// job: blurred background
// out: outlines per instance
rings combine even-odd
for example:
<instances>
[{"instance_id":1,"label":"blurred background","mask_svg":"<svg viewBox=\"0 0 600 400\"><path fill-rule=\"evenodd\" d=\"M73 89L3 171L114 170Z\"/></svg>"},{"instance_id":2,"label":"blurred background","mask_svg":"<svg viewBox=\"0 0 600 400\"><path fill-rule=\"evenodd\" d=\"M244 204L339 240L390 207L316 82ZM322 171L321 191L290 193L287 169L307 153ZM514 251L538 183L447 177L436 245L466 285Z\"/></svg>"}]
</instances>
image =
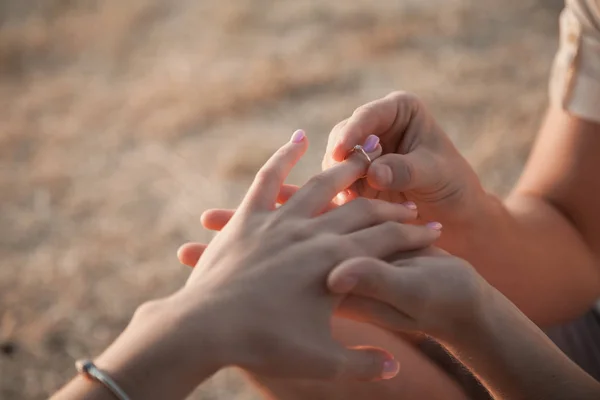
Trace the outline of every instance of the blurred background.
<instances>
[{"instance_id":1,"label":"blurred background","mask_svg":"<svg viewBox=\"0 0 600 400\"><path fill-rule=\"evenodd\" d=\"M176 261L176 248L186 240L210 240L199 224L200 213L208 207L235 206L257 168L297 128L306 129L312 147L290 180L297 185L319 170L328 134L335 123L349 116L356 107L398 88L418 93L478 172L489 190L505 195L519 174L546 105L547 78L557 41L557 20L562 0L310 0L288 1L262 0L126 0L0 0L0 399L44 399L74 374L73 359L98 354L125 326L136 307L145 300L172 292L184 282L189 272ZM231 372L222 372L196 392L194 399L255 399L255 395Z\"/></svg>"}]
</instances>

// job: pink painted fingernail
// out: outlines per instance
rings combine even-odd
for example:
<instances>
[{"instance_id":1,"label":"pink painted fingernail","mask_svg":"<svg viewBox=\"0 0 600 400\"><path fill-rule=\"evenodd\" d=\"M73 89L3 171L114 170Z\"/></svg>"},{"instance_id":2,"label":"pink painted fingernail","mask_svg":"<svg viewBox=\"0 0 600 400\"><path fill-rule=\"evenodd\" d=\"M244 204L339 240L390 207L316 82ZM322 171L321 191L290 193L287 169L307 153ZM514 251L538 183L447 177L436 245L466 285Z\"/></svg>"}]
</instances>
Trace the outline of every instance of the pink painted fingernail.
<instances>
[{"instance_id":1,"label":"pink painted fingernail","mask_svg":"<svg viewBox=\"0 0 600 400\"><path fill-rule=\"evenodd\" d=\"M417 206L415 202L409 201L402 203L403 206L411 210L417 210Z\"/></svg>"},{"instance_id":2,"label":"pink painted fingernail","mask_svg":"<svg viewBox=\"0 0 600 400\"><path fill-rule=\"evenodd\" d=\"M299 129L300 130L296 130L291 137L291 142L296 144L302 142L306 136L305 132L303 130Z\"/></svg>"},{"instance_id":3,"label":"pink painted fingernail","mask_svg":"<svg viewBox=\"0 0 600 400\"><path fill-rule=\"evenodd\" d=\"M363 149L368 153L375 151L378 145L380 140L378 136L374 135L369 135L371 136L368 136L363 145Z\"/></svg>"},{"instance_id":4,"label":"pink painted fingernail","mask_svg":"<svg viewBox=\"0 0 600 400\"><path fill-rule=\"evenodd\" d=\"M400 368L399 364L396 360L392 359L390 360L386 360L383 364L383 368L381 376L382 379L390 379L394 377L398 374Z\"/></svg>"},{"instance_id":5,"label":"pink painted fingernail","mask_svg":"<svg viewBox=\"0 0 600 400\"><path fill-rule=\"evenodd\" d=\"M434 230L441 231L443 227L441 223L437 222L430 222L426 224L427 227Z\"/></svg>"}]
</instances>

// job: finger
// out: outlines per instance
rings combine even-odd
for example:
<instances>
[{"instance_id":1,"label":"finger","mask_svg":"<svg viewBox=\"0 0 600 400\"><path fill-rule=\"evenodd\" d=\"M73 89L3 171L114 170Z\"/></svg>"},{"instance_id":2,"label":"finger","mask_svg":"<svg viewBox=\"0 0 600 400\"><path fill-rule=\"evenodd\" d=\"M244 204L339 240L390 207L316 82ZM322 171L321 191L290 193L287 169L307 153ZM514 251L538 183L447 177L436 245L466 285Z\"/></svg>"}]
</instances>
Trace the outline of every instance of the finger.
<instances>
[{"instance_id":1,"label":"finger","mask_svg":"<svg viewBox=\"0 0 600 400\"><path fill-rule=\"evenodd\" d=\"M349 294L369 298L387 304L400 311L409 318L414 318L414 310L418 308L427 294L428 289L427 282L421 268L401 268L377 259L364 257L351 259L340 264L329 273L327 280L327 285L330 291L337 294Z\"/></svg>"},{"instance_id":2,"label":"finger","mask_svg":"<svg viewBox=\"0 0 600 400\"><path fill-rule=\"evenodd\" d=\"M405 265L405 261L419 257L436 257L440 258L449 256L449 253L435 246L430 246L425 248L412 251L408 251L400 252L389 257L384 260L396 265L401 266Z\"/></svg>"},{"instance_id":3,"label":"finger","mask_svg":"<svg viewBox=\"0 0 600 400\"><path fill-rule=\"evenodd\" d=\"M277 203L282 204L284 204L301 188L295 185L283 185L278 195L277 199Z\"/></svg>"},{"instance_id":4,"label":"finger","mask_svg":"<svg viewBox=\"0 0 600 400\"><path fill-rule=\"evenodd\" d=\"M204 228L211 230L218 231L222 230L235 214L236 209L210 209L202 213L201 222ZM293 185L283 185L277 197L277 203L284 204L300 187Z\"/></svg>"},{"instance_id":5,"label":"finger","mask_svg":"<svg viewBox=\"0 0 600 400\"><path fill-rule=\"evenodd\" d=\"M201 217L201 223L204 228L211 230L218 231L222 230L235 214L236 209L211 209L204 211ZM285 204L299 188L297 185L283 185L277 199L277 204ZM332 210L338 206L333 201L325 211Z\"/></svg>"},{"instance_id":6,"label":"finger","mask_svg":"<svg viewBox=\"0 0 600 400\"><path fill-rule=\"evenodd\" d=\"M331 364L331 370L336 372L330 379L349 380L372 381L386 379L390 379L396 376L400 368L399 363L395 360L391 354L381 349L365 346L346 348L340 345L338 350L332 354L329 360L324 361L325 364Z\"/></svg>"},{"instance_id":7,"label":"finger","mask_svg":"<svg viewBox=\"0 0 600 400\"><path fill-rule=\"evenodd\" d=\"M365 297L351 295L345 297L336 310L336 315L344 318L376 325L389 331L413 331L416 327L416 321L401 311L386 303Z\"/></svg>"},{"instance_id":8,"label":"finger","mask_svg":"<svg viewBox=\"0 0 600 400\"><path fill-rule=\"evenodd\" d=\"M431 245L438 239L441 233L437 226L427 225L418 225L404 224L392 221L389 221L378 225L351 233L347 235L355 245L359 247L369 256L379 258L385 258L402 251L407 251L421 249Z\"/></svg>"},{"instance_id":9,"label":"finger","mask_svg":"<svg viewBox=\"0 0 600 400\"><path fill-rule=\"evenodd\" d=\"M301 188L295 185L283 185L282 189L278 196L277 203L282 205L288 202L291 197ZM331 210L337 208L338 205L332 201L326 208L323 212L326 212Z\"/></svg>"},{"instance_id":10,"label":"finger","mask_svg":"<svg viewBox=\"0 0 600 400\"><path fill-rule=\"evenodd\" d=\"M376 199L359 198L348 203L320 216L313 220L319 231L329 231L337 233L347 233L373 226L388 221L406 222L414 220L417 218L416 208L409 208L402 204L398 204Z\"/></svg>"},{"instance_id":11,"label":"finger","mask_svg":"<svg viewBox=\"0 0 600 400\"><path fill-rule=\"evenodd\" d=\"M222 230L225 226L231 219L234 215L236 210L232 209L210 209L203 212L201 216L201 223L204 228L211 230L218 231Z\"/></svg>"},{"instance_id":12,"label":"finger","mask_svg":"<svg viewBox=\"0 0 600 400\"><path fill-rule=\"evenodd\" d=\"M347 123L349 119L345 119L340 122L334 126L329 135L325 153L322 162L322 170L325 170L337 163L337 162L332 159L331 156L333 149L337 142L341 131Z\"/></svg>"},{"instance_id":13,"label":"finger","mask_svg":"<svg viewBox=\"0 0 600 400\"><path fill-rule=\"evenodd\" d=\"M205 244L191 242L183 245L179 247L177 251L177 255L179 262L186 266L193 267L197 264L201 256L208 246Z\"/></svg>"},{"instance_id":14,"label":"finger","mask_svg":"<svg viewBox=\"0 0 600 400\"><path fill-rule=\"evenodd\" d=\"M363 176L369 164L369 162L364 155L358 152L352 152L345 162L337 164L331 168L316 175L307 182L282 208L285 212L289 212L297 215L309 216L313 216L318 214L328 207L335 196L342 191L347 188L358 179ZM381 154L381 148L378 144L378 138L372 135L365 143L364 149L368 152L369 158L374 159Z\"/></svg>"},{"instance_id":15,"label":"finger","mask_svg":"<svg viewBox=\"0 0 600 400\"><path fill-rule=\"evenodd\" d=\"M305 134L302 130L297 130L292 136L289 142L280 148L263 166L258 172L249 190L239 208L246 208L250 210L272 210L275 206L276 200L281 187L294 166L300 159L307 150L308 144Z\"/></svg>"},{"instance_id":16,"label":"finger","mask_svg":"<svg viewBox=\"0 0 600 400\"><path fill-rule=\"evenodd\" d=\"M367 172L367 179L370 186L377 190L383 191L387 190L402 191L407 191L419 187L427 186L431 184L435 184L434 180L437 178L430 168L434 164L429 156L423 151L417 151L407 154L387 154L374 161Z\"/></svg>"},{"instance_id":17,"label":"finger","mask_svg":"<svg viewBox=\"0 0 600 400\"><path fill-rule=\"evenodd\" d=\"M357 108L344 127L340 128L336 142L331 150L331 158L335 161L339 162L343 160L344 156L354 145L362 142L368 135L373 134L379 136L383 135L392 129L397 130L401 133L411 120L411 116L416 110L417 103L410 94L395 92L385 97L366 104Z\"/></svg>"}]
</instances>

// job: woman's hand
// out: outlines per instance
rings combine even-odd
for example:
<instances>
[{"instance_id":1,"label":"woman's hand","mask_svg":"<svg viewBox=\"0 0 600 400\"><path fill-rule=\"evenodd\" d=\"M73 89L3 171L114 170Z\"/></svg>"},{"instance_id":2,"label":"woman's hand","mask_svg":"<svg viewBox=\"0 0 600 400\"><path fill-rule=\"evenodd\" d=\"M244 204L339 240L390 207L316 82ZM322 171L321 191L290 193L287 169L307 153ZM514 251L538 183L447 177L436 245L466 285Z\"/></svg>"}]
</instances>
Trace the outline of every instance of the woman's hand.
<instances>
[{"instance_id":1,"label":"woman's hand","mask_svg":"<svg viewBox=\"0 0 600 400\"><path fill-rule=\"evenodd\" d=\"M464 339L472 327L483 318L485 306L491 287L466 261L452 256L441 250L433 247L421 251L405 253L390 263L372 258L357 258L344 262L331 271L328 277L328 286L333 293L347 295L338 310L339 314L345 317L375 324L393 331L402 331L423 332L447 344L454 343L457 337Z\"/></svg>"},{"instance_id":2,"label":"woman's hand","mask_svg":"<svg viewBox=\"0 0 600 400\"><path fill-rule=\"evenodd\" d=\"M236 365L258 374L283 377L323 379L355 379L368 380L391 378L397 373L398 365L385 351L374 349L346 349L331 338L330 319L341 298L328 293L325 283L328 274L335 265L354 257L384 258L396 253L430 246L439 236L439 231L424 226L406 225L401 222L415 219L415 211L402 205L367 199L353 202L325 213L333 197L353 183L364 173L367 163L361 155L353 155L346 161L312 178L281 207L276 207L277 197L284 180L307 148L307 141L298 133L270 159L258 173L248 193L230 222L211 242L193 271L186 285L175 297L177 306L186 317L181 329L195 332L195 325L203 322L194 315L205 313L208 306L226 324L219 329L229 351L224 352L222 364ZM192 334L188 342L195 342ZM193 355L193 345L189 351Z\"/></svg>"},{"instance_id":3,"label":"woman's hand","mask_svg":"<svg viewBox=\"0 0 600 400\"><path fill-rule=\"evenodd\" d=\"M203 212L201 219L202 225L207 229L217 231L221 231L232 218L237 210L231 209L210 209ZM179 261L183 264L191 267L195 266L206 248L207 244L195 242L190 242L181 246L178 250L177 254ZM372 135L365 140L363 147L369 155L371 159L376 159L381 153L381 148L379 145L379 137ZM281 205L286 203L300 188L294 185L282 184L277 195L277 203ZM332 210L339 205L332 201L328 206L324 208L323 212ZM416 207L411 201L403 204L414 211Z\"/></svg>"},{"instance_id":4,"label":"woman's hand","mask_svg":"<svg viewBox=\"0 0 600 400\"><path fill-rule=\"evenodd\" d=\"M357 108L350 117L336 125L330 134L322 168L326 169L342 161L346 153L357 143L361 143L370 135L378 135L384 154L373 162L368 170L366 179L353 186L346 194L348 201L358 195L400 203L410 200L415 202L419 208L420 216L425 219L439 221L445 224L459 220L470 210L470 203L478 201L484 193L477 176L465 159L459 153L444 130L439 126L419 99L409 93L401 92L393 92L387 96Z\"/></svg>"},{"instance_id":5,"label":"woman's hand","mask_svg":"<svg viewBox=\"0 0 600 400\"><path fill-rule=\"evenodd\" d=\"M475 225L479 227L484 208L490 204L490 198L482 187L477 175L421 101L413 95L405 92L393 92L387 96L358 107L349 118L338 123L331 131L323 162L324 171L342 161L354 145L362 143L365 148L370 145L380 146L383 154L372 162L365 178L358 181L342 193L336 204L343 204L359 196L384 200L397 203L414 202L419 210L419 217L426 221L440 221L446 228L446 232L439 245L455 254L465 256L468 252L469 244L464 235ZM209 229L220 230L232 216L234 210L209 210L203 215L202 224ZM204 246L197 243L190 243L181 248L180 260L188 265L201 254ZM297 187L283 186L280 195L282 202L292 196Z\"/></svg>"},{"instance_id":6,"label":"woman's hand","mask_svg":"<svg viewBox=\"0 0 600 400\"><path fill-rule=\"evenodd\" d=\"M182 398L206 378L224 366L235 365L261 375L292 378L377 380L395 377L400 365L384 350L372 348L346 348L331 337L330 317L342 298L327 291L326 276L338 264L353 257L386 257L398 252L427 247L439 237L439 231L423 226L406 225L401 222L415 219L415 211L401 205L375 200L356 201L325 213L333 197L363 175L367 166L366 160L358 154L314 177L281 207L276 208L277 197L284 180L305 151L308 144L303 132L298 130L287 144L280 148L260 170L235 215L208 247L184 287L170 297L142 304L120 337L96 360L96 365L114 379L133 398ZM102 399L112 396L105 388L78 376L54 397Z\"/></svg>"}]
</instances>

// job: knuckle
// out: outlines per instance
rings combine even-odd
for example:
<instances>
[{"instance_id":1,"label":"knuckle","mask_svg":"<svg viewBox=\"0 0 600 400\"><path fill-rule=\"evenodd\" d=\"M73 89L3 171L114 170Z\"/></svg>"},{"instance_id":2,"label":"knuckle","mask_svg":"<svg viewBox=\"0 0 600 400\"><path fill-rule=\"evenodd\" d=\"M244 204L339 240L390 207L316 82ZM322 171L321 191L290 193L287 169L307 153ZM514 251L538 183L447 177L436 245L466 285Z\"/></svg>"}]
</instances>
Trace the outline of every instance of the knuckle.
<instances>
[{"instance_id":1,"label":"knuckle","mask_svg":"<svg viewBox=\"0 0 600 400\"><path fill-rule=\"evenodd\" d=\"M357 249L354 243L349 239L347 237L333 234L324 234L317 238L320 245L319 250L322 255L327 258L337 260L343 260L357 255Z\"/></svg>"},{"instance_id":2,"label":"knuckle","mask_svg":"<svg viewBox=\"0 0 600 400\"><path fill-rule=\"evenodd\" d=\"M370 119L374 119L377 117L379 109L376 102L372 102L362 105L354 110L353 115L353 119L365 120L369 121Z\"/></svg>"},{"instance_id":3,"label":"knuckle","mask_svg":"<svg viewBox=\"0 0 600 400\"><path fill-rule=\"evenodd\" d=\"M348 120L349 119L344 119L336 124L332 130L331 132L332 134L336 134L347 124Z\"/></svg>"},{"instance_id":4,"label":"knuckle","mask_svg":"<svg viewBox=\"0 0 600 400\"><path fill-rule=\"evenodd\" d=\"M373 265L368 269L367 273L363 273L359 280L359 284L364 292L371 293L383 293L387 282L386 275L384 270L379 264Z\"/></svg>"},{"instance_id":5,"label":"knuckle","mask_svg":"<svg viewBox=\"0 0 600 400\"><path fill-rule=\"evenodd\" d=\"M276 212L270 214L259 226L258 230L264 234L270 231L272 235L293 243L305 241L313 236L314 230L310 222L288 217L290 216Z\"/></svg>"},{"instance_id":6,"label":"knuckle","mask_svg":"<svg viewBox=\"0 0 600 400\"><path fill-rule=\"evenodd\" d=\"M392 99L396 101L396 102L400 102L416 106L420 106L421 102L420 98L415 94L411 92L403 91L392 91L387 97Z\"/></svg>"},{"instance_id":7,"label":"knuckle","mask_svg":"<svg viewBox=\"0 0 600 400\"><path fill-rule=\"evenodd\" d=\"M371 104L369 103L365 104L364 104L358 107L354 110L353 115L355 115L368 114L373 108Z\"/></svg>"},{"instance_id":8,"label":"knuckle","mask_svg":"<svg viewBox=\"0 0 600 400\"><path fill-rule=\"evenodd\" d=\"M312 231L308 226L304 225L295 225L289 230L290 234L290 239L294 242L302 242L306 240L312 236Z\"/></svg>"}]
</instances>

